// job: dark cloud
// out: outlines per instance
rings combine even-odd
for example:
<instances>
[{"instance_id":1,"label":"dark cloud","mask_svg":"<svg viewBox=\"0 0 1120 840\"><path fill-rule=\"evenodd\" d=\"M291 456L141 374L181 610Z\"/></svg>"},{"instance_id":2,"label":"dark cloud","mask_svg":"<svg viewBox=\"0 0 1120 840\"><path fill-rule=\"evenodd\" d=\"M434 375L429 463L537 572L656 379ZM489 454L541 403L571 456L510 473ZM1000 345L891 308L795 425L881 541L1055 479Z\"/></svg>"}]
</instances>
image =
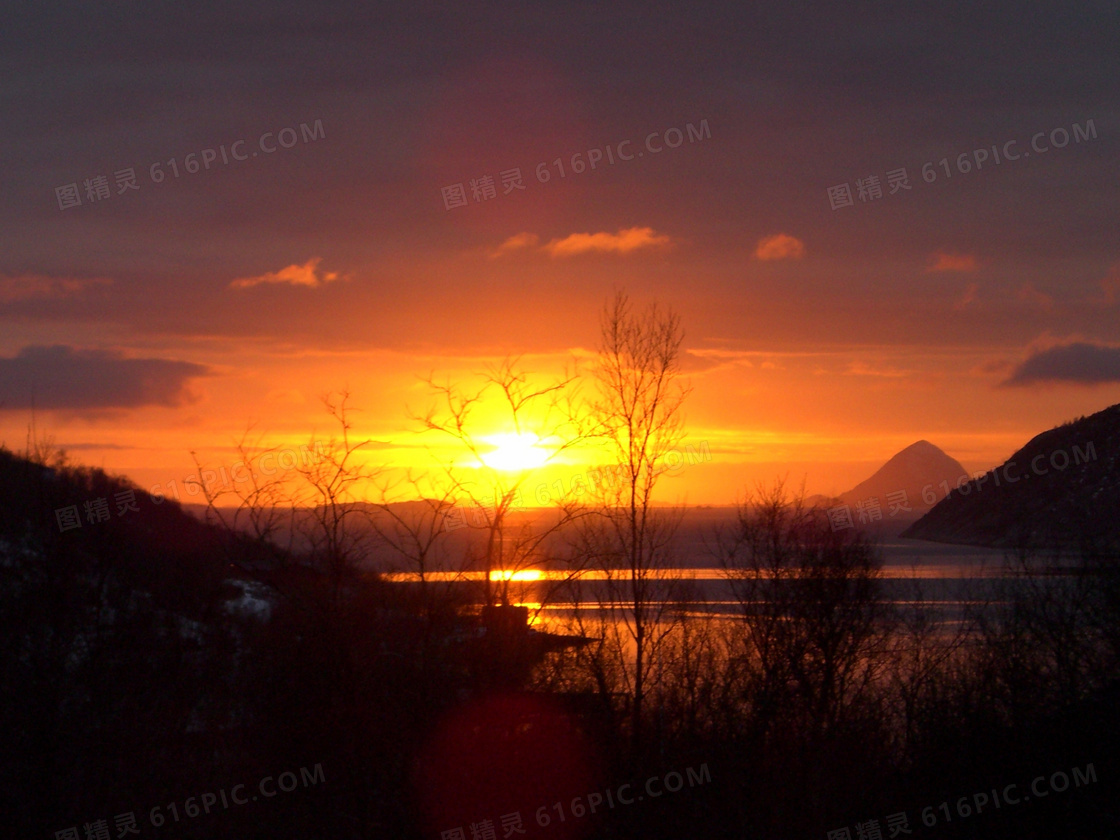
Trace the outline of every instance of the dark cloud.
<instances>
[{"instance_id":1,"label":"dark cloud","mask_svg":"<svg viewBox=\"0 0 1120 840\"><path fill-rule=\"evenodd\" d=\"M14 358L0 358L0 409L93 409L132 408L149 405L178 406L191 399L185 387L191 378L208 375L209 368L193 363L155 358L127 358L118 352L103 350L80 350L64 345L24 347Z\"/></svg>"},{"instance_id":2,"label":"dark cloud","mask_svg":"<svg viewBox=\"0 0 1120 840\"><path fill-rule=\"evenodd\" d=\"M1090 385L1120 381L1120 347L1103 346L1082 342L1077 342L1066 345L1058 346L1036 352L1018 366L1009 378L1002 384L1006 386L1021 386L1042 383L1053 383L1064 382Z\"/></svg>"}]
</instances>

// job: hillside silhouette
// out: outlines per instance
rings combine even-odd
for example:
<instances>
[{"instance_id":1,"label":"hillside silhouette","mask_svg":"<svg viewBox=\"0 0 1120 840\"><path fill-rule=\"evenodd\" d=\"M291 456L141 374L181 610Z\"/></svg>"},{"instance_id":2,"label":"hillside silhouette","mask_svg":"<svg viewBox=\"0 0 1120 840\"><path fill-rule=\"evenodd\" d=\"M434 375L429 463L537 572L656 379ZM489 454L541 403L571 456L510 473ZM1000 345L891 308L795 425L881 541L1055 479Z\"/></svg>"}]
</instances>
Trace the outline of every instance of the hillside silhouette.
<instances>
[{"instance_id":1,"label":"hillside silhouette","mask_svg":"<svg viewBox=\"0 0 1120 840\"><path fill-rule=\"evenodd\" d=\"M1036 435L997 468L957 489L903 533L904 537L934 541L1000 547L1071 548L1103 548L1120 542L1120 404Z\"/></svg>"}]
</instances>

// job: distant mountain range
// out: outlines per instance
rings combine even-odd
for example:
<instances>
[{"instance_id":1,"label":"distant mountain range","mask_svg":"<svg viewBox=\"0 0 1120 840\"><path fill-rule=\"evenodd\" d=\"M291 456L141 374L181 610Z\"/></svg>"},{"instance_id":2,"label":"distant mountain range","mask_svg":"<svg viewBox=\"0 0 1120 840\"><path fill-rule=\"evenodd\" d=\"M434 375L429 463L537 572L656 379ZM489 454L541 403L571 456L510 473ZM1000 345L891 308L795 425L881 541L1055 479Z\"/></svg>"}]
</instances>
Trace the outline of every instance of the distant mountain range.
<instances>
[{"instance_id":1,"label":"distant mountain range","mask_svg":"<svg viewBox=\"0 0 1120 840\"><path fill-rule=\"evenodd\" d=\"M1120 404L1037 435L1002 465L957 489L902 533L902 537L954 543L999 547L1047 548L1095 546L1099 551L1120 546Z\"/></svg>"}]
</instances>

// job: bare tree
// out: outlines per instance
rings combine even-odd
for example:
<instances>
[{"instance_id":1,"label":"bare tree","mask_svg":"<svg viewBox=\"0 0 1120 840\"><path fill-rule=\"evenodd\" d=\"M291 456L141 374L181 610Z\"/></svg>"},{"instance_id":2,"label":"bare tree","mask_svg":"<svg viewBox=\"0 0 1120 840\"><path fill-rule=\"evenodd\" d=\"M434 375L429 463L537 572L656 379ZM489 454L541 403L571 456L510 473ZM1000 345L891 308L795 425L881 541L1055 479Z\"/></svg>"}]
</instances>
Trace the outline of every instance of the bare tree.
<instances>
[{"instance_id":1,"label":"bare tree","mask_svg":"<svg viewBox=\"0 0 1120 840\"><path fill-rule=\"evenodd\" d=\"M454 487L446 484L432 487L424 476L410 470L402 477L385 476L378 484L379 499L370 515L371 525L383 543L403 566L403 571L416 577L420 587L419 597L421 608L431 624L437 603L446 603L458 576L437 592L433 591L433 574L452 572L451 549L449 545L450 529L455 507Z\"/></svg>"},{"instance_id":2,"label":"bare tree","mask_svg":"<svg viewBox=\"0 0 1120 840\"><path fill-rule=\"evenodd\" d=\"M880 560L862 533L832 530L824 511L805 505L803 490L791 498L780 480L770 489L760 488L740 505L735 533L721 543L721 561L742 613L743 653L755 675L747 698L763 731L785 716L787 723L806 734L822 735L836 728L859 701L867 699L884 663L882 655L888 631L884 606L879 596Z\"/></svg>"},{"instance_id":3,"label":"bare tree","mask_svg":"<svg viewBox=\"0 0 1120 840\"><path fill-rule=\"evenodd\" d=\"M252 545L254 554L274 554L273 548L280 548L285 554L291 552L293 532L292 500L290 490L281 476L265 476L256 466L266 454L276 452L276 447L263 446L263 434L250 441L251 424L235 443L238 460L229 473L233 480L215 484L207 478L207 474L217 479L220 470L205 468L194 450L190 453L196 468L195 476L184 480L186 485L200 487L206 506L205 521L220 525L231 536L246 534L252 541L229 540L228 544L235 553L228 559L244 570L250 567L254 558L246 553ZM243 476L236 475L238 467L244 467Z\"/></svg>"},{"instance_id":4,"label":"bare tree","mask_svg":"<svg viewBox=\"0 0 1120 840\"><path fill-rule=\"evenodd\" d=\"M897 732L902 755L912 755L925 732L923 724L932 708L943 705L950 686L949 676L968 660L970 639L974 632L973 622L966 611L957 621L946 621L946 616L938 614L940 604L929 597L917 573L916 567L912 567L912 577L906 585L906 597L894 607L895 619L889 641L889 669L885 689L888 702L894 706L893 725ZM967 600L983 610L992 608L973 596Z\"/></svg>"},{"instance_id":5,"label":"bare tree","mask_svg":"<svg viewBox=\"0 0 1120 840\"><path fill-rule=\"evenodd\" d=\"M732 654L734 635L733 622L704 608L703 599L694 588L686 585L681 588L675 610L679 618L655 665L661 674L656 695L658 742L676 746L723 741L733 736L741 711L739 685L740 664Z\"/></svg>"},{"instance_id":6,"label":"bare tree","mask_svg":"<svg viewBox=\"0 0 1120 840\"><path fill-rule=\"evenodd\" d=\"M530 385L528 374L519 368L519 360L507 358L482 374L483 383L471 392L454 383L439 384L431 377L425 380L442 405L417 418L426 430L437 432L453 441L467 462L453 461L443 468L445 496L466 504L473 520L470 525L486 539L481 558L485 573L483 599L486 606L509 603L510 583L517 572L540 565L548 542L581 514L581 502L571 492L555 500L558 514L549 521L511 521L513 512L525 504L521 491L534 469L500 469L487 465L487 445L483 437L493 430L493 420L483 425L475 421L476 411L492 391L498 391L501 421L513 435L533 434L549 451L543 466L579 444L586 434L576 406L578 378L572 373L544 385Z\"/></svg>"},{"instance_id":7,"label":"bare tree","mask_svg":"<svg viewBox=\"0 0 1120 840\"><path fill-rule=\"evenodd\" d=\"M39 436L34 399L33 397L27 430L24 457L29 462L48 469L62 469L68 464L68 455L64 450L56 446L54 435Z\"/></svg>"},{"instance_id":8,"label":"bare tree","mask_svg":"<svg viewBox=\"0 0 1120 840\"><path fill-rule=\"evenodd\" d=\"M340 427L337 436L333 435L323 444L312 440L313 449L320 454L312 463L298 469L306 484L305 494L294 506L306 507L301 529L310 546L313 559L324 565L331 582L332 601L337 608L341 603L343 583L355 573L368 554L368 530L360 527L368 512L363 502L362 486L370 483L380 471L360 463L359 453L370 441L354 442L351 438L349 391L343 390L338 396L328 395L323 398L324 405Z\"/></svg>"},{"instance_id":9,"label":"bare tree","mask_svg":"<svg viewBox=\"0 0 1120 840\"><path fill-rule=\"evenodd\" d=\"M220 471L204 468L195 451L191 453L198 473L184 483L200 488L206 504L206 521L218 524L228 533L229 560L245 572L263 577L276 587L276 576L269 573L275 566L303 553L329 580L330 601L319 606L328 612L337 612L342 604L343 586L367 556L369 531L361 520L368 515L363 485L373 481L381 470L361 464L357 455L369 443L352 441L348 390L322 397L326 409L340 429L326 440L312 438L302 450L315 455L297 465L293 459L294 476L268 476L259 467L265 457L278 449L264 446L262 435L250 441L251 426L235 445L240 459L230 471L233 482L213 483ZM263 560L266 569L257 568Z\"/></svg>"},{"instance_id":10,"label":"bare tree","mask_svg":"<svg viewBox=\"0 0 1120 840\"><path fill-rule=\"evenodd\" d=\"M680 381L680 355L683 336L679 316L653 303L641 313L634 311L626 294L618 292L602 311L600 344L595 371L597 393L591 408L597 437L604 446L608 463L618 466L617 481L598 483L600 502L597 520L585 533L585 550L595 557L606 577L609 602L617 613L611 623L614 628L622 627L632 646L618 644L616 654L626 661L625 677L635 755L641 747L648 676L660 643L668 636L671 589L665 570L671 568L672 544L681 512L656 509L653 496L667 456L684 438L682 407L690 389Z\"/></svg>"},{"instance_id":11,"label":"bare tree","mask_svg":"<svg viewBox=\"0 0 1120 840\"><path fill-rule=\"evenodd\" d=\"M1005 576L991 582L991 607L978 615L980 641L974 662L985 676L984 687L993 706L1002 710L1008 720L1025 727L1036 723L1035 716L1051 714L1053 709L1082 701L1106 684L1115 666L1109 639L1117 632L1111 621L1102 621L1111 593L1108 577L1097 574L1086 558L1064 556L1062 547L1056 546L1047 553L1019 544L1005 554Z\"/></svg>"}]
</instances>

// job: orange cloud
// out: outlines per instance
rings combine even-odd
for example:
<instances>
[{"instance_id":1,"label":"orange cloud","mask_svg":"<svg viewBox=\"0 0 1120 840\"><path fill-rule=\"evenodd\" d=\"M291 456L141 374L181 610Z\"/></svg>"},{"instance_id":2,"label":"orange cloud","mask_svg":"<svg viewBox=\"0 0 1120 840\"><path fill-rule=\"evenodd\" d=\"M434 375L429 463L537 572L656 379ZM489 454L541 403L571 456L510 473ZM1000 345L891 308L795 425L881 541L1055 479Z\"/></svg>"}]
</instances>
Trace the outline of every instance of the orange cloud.
<instances>
[{"instance_id":1,"label":"orange cloud","mask_svg":"<svg viewBox=\"0 0 1120 840\"><path fill-rule=\"evenodd\" d=\"M614 234L606 232L573 234L563 239L555 239L543 246L543 250L555 257L567 257L590 252L611 252L624 254L643 248L668 246L671 242L670 236L663 234L656 234L650 227L635 227L621 230Z\"/></svg>"},{"instance_id":2,"label":"orange cloud","mask_svg":"<svg viewBox=\"0 0 1120 840\"><path fill-rule=\"evenodd\" d=\"M775 235L763 238L759 242L754 253L755 258L764 261L772 261L790 259L800 259L804 256L805 250L804 243L795 237L784 233L780 233Z\"/></svg>"},{"instance_id":3,"label":"orange cloud","mask_svg":"<svg viewBox=\"0 0 1120 840\"><path fill-rule=\"evenodd\" d=\"M491 257L496 258L510 252L530 248L536 248L539 242L539 237L535 234L527 232L523 232L510 237L506 240L497 248L491 252Z\"/></svg>"},{"instance_id":4,"label":"orange cloud","mask_svg":"<svg viewBox=\"0 0 1120 840\"><path fill-rule=\"evenodd\" d=\"M952 271L969 273L975 271L979 265L977 260L973 255L954 254L942 252L938 252L930 257L930 264L927 268L928 272Z\"/></svg>"},{"instance_id":5,"label":"orange cloud","mask_svg":"<svg viewBox=\"0 0 1120 840\"><path fill-rule=\"evenodd\" d=\"M309 259L304 265L290 265L276 272L269 272L258 276L234 279L228 287L236 289L248 288L263 284L286 284L315 288L340 278L337 272L329 272L319 273L317 268L322 258L317 257Z\"/></svg>"},{"instance_id":6,"label":"orange cloud","mask_svg":"<svg viewBox=\"0 0 1120 840\"><path fill-rule=\"evenodd\" d=\"M490 253L491 258L496 258L512 252L529 249L546 253L555 258L566 257L592 252L625 254L642 248L663 247L673 244L669 235L655 233L650 227L634 227L620 230L616 233L605 232L572 234L562 239L554 239L543 245L539 245L539 238L535 233L523 232L510 237Z\"/></svg>"}]
</instances>

